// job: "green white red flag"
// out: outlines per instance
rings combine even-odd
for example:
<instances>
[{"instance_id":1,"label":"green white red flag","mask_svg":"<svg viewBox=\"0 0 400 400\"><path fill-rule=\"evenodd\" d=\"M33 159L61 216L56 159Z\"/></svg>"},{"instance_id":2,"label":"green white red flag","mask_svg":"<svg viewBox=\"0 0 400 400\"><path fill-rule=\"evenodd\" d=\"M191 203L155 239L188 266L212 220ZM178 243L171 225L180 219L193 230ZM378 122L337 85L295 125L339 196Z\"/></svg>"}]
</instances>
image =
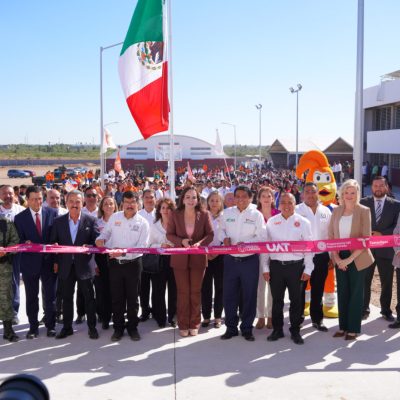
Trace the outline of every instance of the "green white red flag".
<instances>
[{"instance_id":1,"label":"green white red flag","mask_svg":"<svg viewBox=\"0 0 400 400\"><path fill-rule=\"evenodd\" d=\"M142 135L146 139L154 134L168 130L169 120L168 85L166 52L163 18L164 12L163 0L138 0L121 52L119 62L119 73L121 83L129 109Z\"/></svg>"}]
</instances>

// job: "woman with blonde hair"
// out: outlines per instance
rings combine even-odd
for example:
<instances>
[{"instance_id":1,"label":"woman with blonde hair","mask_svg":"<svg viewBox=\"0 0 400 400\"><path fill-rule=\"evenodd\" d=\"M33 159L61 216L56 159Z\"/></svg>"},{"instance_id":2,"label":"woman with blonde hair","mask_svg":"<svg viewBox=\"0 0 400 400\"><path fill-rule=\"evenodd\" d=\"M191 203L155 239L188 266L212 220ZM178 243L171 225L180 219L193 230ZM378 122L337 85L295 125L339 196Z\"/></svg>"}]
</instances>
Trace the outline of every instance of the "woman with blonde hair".
<instances>
[{"instance_id":1,"label":"woman with blonde hair","mask_svg":"<svg viewBox=\"0 0 400 400\"><path fill-rule=\"evenodd\" d=\"M358 249L352 251L348 250L337 252L332 252L331 256L335 265L337 282L338 303L339 313L339 330L332 336L337 337L343 337L347 340L355 340L357 335L361 330L361 326L365 275L366 269L375 261L369 249ZM340 189L339 196L339 206L333 209L329 227L329 239L357 238L371 236L371 221L370 208L360 205L360 188L358 182L352 178L343 183Z\"/></svg>"}]
</instances>

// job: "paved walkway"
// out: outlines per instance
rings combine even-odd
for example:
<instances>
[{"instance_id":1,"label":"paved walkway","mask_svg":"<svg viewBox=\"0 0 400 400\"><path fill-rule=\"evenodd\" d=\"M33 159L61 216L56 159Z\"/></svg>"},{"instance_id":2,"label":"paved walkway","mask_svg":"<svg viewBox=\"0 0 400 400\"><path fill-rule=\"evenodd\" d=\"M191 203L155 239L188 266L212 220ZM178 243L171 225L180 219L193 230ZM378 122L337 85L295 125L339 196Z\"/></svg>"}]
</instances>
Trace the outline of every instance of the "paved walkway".
<instances>
[{"instance_id":1,"label":"paved walkway","mask_svg":"<svg viewBox=\"0 0 400 400\"><path fill-rule=\"evenodd\" d=\"M133 342L126 336L118 343L110 343L111 330L105 331L100 330L100 340L88 339L86 325L77 325L74 335L64 340L46 338L44 328L40 328L40 337L29 341L24 338L28 327L26 318L21 311L22 322L16 329L24 339L17 343L0 342L0 378L21 372L34 374L43 379L50 391L52 399L98 399L162 399L262 399L338 399L343 400L400 398L400 331L387 329L387 322L380 318L378 310L373 308L370 318L363 322L362 334L357 341L349 343L341 339L331 338L337 327L337 319L325 320L330 329L328 333L315 332L307 317L302 332L306 341L303 347L293 344L286 329L286 337L274 343L266 342L267 330L255 331L256 341L251 343L238 336L224 343L218 338L224 331L224 326L220 329L203 329L198 337L180 338L176 328L157 329L155 322L150 320L140 325L141 342Z\"/></svg>"}]
</instances>

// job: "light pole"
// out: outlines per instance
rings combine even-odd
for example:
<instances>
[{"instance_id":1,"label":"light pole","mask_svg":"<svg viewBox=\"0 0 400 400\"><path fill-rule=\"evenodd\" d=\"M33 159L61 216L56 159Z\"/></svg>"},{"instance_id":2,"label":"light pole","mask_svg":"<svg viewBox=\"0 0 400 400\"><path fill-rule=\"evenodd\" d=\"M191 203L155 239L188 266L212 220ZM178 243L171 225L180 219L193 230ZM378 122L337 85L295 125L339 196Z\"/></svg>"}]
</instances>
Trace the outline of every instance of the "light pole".
<instances>
[{"instance_id":1,"label":"light pole","mask_svg":"<svg viewBox=\"0 0 400 400\"><path fill-rule=\"evenodd\" d=\"M289 89L292 94L295 93L296 93L296 167L298 164L298 94L301 89L302 89L302 85L298 83L297 85L297 89L293 89L293 87L290 87Z\"/></svg>"},{"instance_id":2,"label":"light pole","mask_svg":"<svg viewBox=\"0 0 400 400\"><path fill-rule=\"evenodd\" d=\"M261 135L262 131L261 126L262 128L261 121L261 115L262 105L260 104L256 105L255 106L258 111L259 109L259 161L261 162L262 157L261 142Z\"/></svg>"},{"instance_id":3,"label":"light pole","mask_svg":"<svg viewBox=\"0 0 400 400\"><path fill-rule=\"evenodd\" d=\"M102 57L103 51L123 44L123 41L118 43L104 47L100 47L100 148L103 149L104 145L104 134L103 113L103 89L102 78L103 72ZM102 153L100 156L100 178L101 188L104 189L104 183L105 161L105 155Z\"/></svg>"},{"instance_id":4,"label":"light pole","mask_svg":"<svg viewBox=\"0 0 400 400\"><path fill-rule=\"evenodd\" d=\"M234 166L235 172L236 174L237 164L237 142L236 129L236 125L231 123L223 122L221 123L227 125L228 125L233 127L234 131Z\"/></svg>"}]
</instances>

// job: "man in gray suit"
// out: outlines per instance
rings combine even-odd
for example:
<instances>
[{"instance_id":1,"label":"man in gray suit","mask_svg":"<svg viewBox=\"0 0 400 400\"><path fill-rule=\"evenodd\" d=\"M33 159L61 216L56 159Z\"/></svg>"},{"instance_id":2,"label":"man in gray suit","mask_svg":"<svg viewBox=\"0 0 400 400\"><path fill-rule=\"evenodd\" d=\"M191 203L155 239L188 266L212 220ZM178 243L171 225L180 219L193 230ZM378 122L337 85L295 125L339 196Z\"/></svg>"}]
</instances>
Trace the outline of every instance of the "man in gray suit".
<instances>
[{"instance_id":1,"label":"man in gray suit","mask_svg":"<svg viewBox=\"0 0 400 400\"><path fill-rule=\"evenodd\" d=\"M393 199L387 196L388 190L388 185L385 178L381 176L374 176L371 186L373 195L360 200L361 204L370 208L371 212L372 236L388 235L392 235L397 222L400 210L400 202ZM394 269L392 263L395 251L391 248L380 248L372 250L372 252L376 262L367 270L364 294L363 320L369 317L369 307L371 292L371 285L375 269L377 265L381 283L381 294L380 298L381 312L383 318L390 322L394 321L391 309L392 290Z\"/></svg>"},{"instance_id":2,"label":"man in gray suit","mask_svg":"<svg viewBox=\"0 0 400 400\"><path fill-rule=\"evenodd\" d=\"M397 242L396 240L397 247L394 247L394 251L395 253L393 261L393 267L394 265L396 271L397 285L397 304L396 306L397 320L387 326L390 328L395 329L399 329L400 327L400 240L398 240ZM396 227L395 228L393 234L396 235L400 235L400 216L399 216Z\"/></svg>"}]
</instances>

